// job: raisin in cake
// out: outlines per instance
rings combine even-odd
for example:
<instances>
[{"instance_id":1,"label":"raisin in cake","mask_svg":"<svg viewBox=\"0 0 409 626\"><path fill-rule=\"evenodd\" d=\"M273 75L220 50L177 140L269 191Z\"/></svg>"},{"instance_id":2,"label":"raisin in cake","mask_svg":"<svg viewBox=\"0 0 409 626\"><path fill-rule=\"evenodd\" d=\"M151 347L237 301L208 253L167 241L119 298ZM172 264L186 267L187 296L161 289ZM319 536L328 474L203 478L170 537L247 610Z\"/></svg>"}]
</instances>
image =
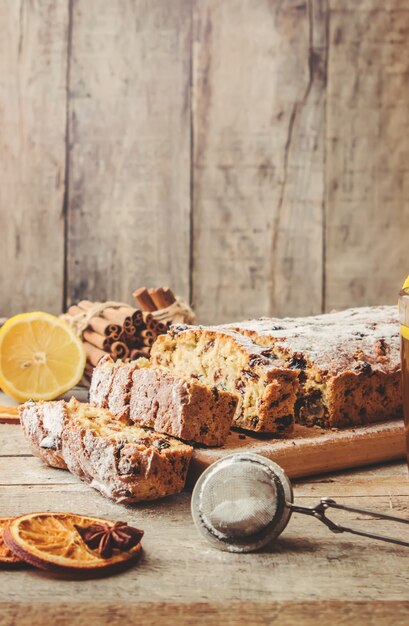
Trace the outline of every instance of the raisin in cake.
<instances>
[{"instance_id":1,"label":"raisin in cake","mask_svg":"<svg viewBox=\"0 0 409 626\"><path fill-rule=\"evenodd\" d=\"M163 432L188 441L192 441L209 446L222 446L228 435L238 402L238 395L206 386L193 379L183 378L155 368L139 367L134 362L111 366L106 359L102 364L96 367L93 375L100 381L111 376L111 385L104 385L107 394L102 396L99 389L91 385L90 402L100 406L108 406L111 412L121 419L129 419L140 426L153 428L156 432Z\"/></svg>"},{"instance_id":2,"label":"raisin in cake","mask_svg":"<svg viewBox=\"0 0 409 626\"><path fill-rule=\"evenodd\" d=\"M259 432L280 433L290 433L293 426L293 413L298 387L298 376L296 372L281 365L280 359L269 350L258 346L250 339L235 331L198 327L173 326L170 333L158 337L151 351L151 360L153 365L178 376L194 378L201 383L210 386L216 386L218 390L239 394L239 402L233 422L234 426Z\"/></svg>"},{"instance_id":3,"label":"raisin in cake","mask_svg":"<svg viewBox=\"0 0 409 626\"><path fill-rule=\"evenodd\" d=\"M390 306L356 308L311 317L274 319L264 318L219 327L222 332L226 327L247 336L262 348L269 349L290 369L298 374L300 387L295 407L295 420L308 425L316 424L326 427L340 427L380 421L401 415L399 322L396 307Z\"/></svg>"},{"instance_id":4,"label":"raisin in cake","mask_svg":"<svg viewBox=\"0 0 409 626\"><path fill-rule=\"evenodd\" d=\"M32 452L54 467L66 468L106 496L116 501L129 503L145 500L152 500L181 491L185 483L187 471L193 448L173 438L130 424L122 423L108 411L88 404L80 403L73 398L68 403L63 401L47 402L28 402L20 407L20 417L24 433L31 444Z\"/></svg>"}]
</instances>

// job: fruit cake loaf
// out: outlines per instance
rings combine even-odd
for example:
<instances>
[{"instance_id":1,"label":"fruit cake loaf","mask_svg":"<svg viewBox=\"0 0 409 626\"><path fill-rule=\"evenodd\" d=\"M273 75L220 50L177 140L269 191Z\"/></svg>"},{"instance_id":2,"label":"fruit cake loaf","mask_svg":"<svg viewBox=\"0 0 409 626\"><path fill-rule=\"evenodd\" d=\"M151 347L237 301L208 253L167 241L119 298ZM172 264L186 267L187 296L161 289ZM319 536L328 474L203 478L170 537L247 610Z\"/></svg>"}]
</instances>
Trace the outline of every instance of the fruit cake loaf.
<instances>
[{"instance_id":1,"label":"fruit cake loaf","mask_svg":"<svg viewBox=\"0 0 409 626\"><path fill-rule=\"evenodd\" d=\"M142 426L150 427L159 432L164 432L184 440L197 442L209 446L222 446L225 442L233 420L238 402L238 395L213 387L211 388L192 379L185 379L155 368L147 368L133 371L133 383L130 402L130 420Z\"/></svg>"},{"instance_id":2,"label":"fruit cake loaf","mask_svg":"<svg viewBox=\"0 0 409 626\"><path fill-rule=\"evenodd\" d=\"M191 377L208 386L215 386L219 389L239 394L239 401L233 422L234 426L254 431L274 433L290 433L293 427L293 412L298 386L298 374L282 366L280 360L268 350L261 348L239 333L227 330L223 331L200 327L173 326L170 333L158 337L151 350L151 360L153 365L166 370L175 375Z\"/></svg>"},{"instance_id":3,"label":"fruit cake loaf","mask_svg":"<svg viewBox=\"0 0 409 626\"><path fill-rule=\"evenodd\" d=\"M251 338L260 347L269 349L286 363L287 367L298 373L300 389L295 406L295 421L309 425L317 424L326 427L340 427L374 422L400 416L402 408L400 384L399 328L396 306L379 306L356 308L311 317L275 319L264 318L226 326Z\"/></svg>"},{"instance_id":4,"label":"fruit cake loaf","mask_svg":"<svg viewBox=\"0 0 409 626\"><path fill-rule=\"evenodd\" d=\"M129 503L145 500L152 500L179 492L184 486L189 462L193 451L192 447L168 436L132 425L119 422L109 411L79 402L72 398L68 403L63 401L34 403L30 401L21 407L20 416L23 429L31 445L34 454L55 467L54 458L63 459L63 463L57 466L66 468L106 496L116 501ZM54 456L50 456L50 450L54 451Z\"/></svg>"}]
</instances>

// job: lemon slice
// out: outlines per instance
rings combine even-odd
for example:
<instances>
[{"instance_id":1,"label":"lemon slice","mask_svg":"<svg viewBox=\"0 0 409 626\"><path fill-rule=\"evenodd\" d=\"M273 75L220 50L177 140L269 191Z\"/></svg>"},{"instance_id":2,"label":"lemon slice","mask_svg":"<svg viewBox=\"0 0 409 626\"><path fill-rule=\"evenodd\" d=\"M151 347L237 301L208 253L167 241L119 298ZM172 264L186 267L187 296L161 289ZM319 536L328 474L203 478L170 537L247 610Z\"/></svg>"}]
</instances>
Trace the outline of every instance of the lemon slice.
<instances>
[{"instance_id":1,"label":"lemon slice","mask_svg":"<svg viewBox=\"0 0 409 626\"><path fill-rule=\"evenodd\" d=\"M409 276L408 276L405 281L402 287L402 290L409 289Z\"/></svg>"},{"instance_id":2,"label":"lemon slice","mask_svg":"<svg viewBox=\"0 0 409 626\"><path fill-rule=\"evenodd\" d=\"M15 316L9 319L0 330L0 387L13 398L21 402L31 399L36 400L51 400L64 393L77 384L81 378L84 370L86 358L83 344L69 325L61 319L43 312L33 312Z\"/></svg>"}]
</instances>

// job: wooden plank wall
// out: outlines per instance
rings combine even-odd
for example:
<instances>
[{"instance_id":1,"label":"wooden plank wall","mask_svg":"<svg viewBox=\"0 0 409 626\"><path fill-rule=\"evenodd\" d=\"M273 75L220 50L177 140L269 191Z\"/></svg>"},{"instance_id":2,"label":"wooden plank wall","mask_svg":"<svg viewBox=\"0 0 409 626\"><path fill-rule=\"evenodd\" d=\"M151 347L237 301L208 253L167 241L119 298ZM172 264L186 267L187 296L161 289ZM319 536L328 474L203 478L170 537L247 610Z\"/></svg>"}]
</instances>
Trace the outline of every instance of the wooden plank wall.
<instances>
[{"instance_id":1,"label":"wooden plank wall","mask_svg":"<svg viewBox=\"0 0 409 626\"><path fill-rule=\"evenodd\" d=\"M128 300L135 286L169 284L193 304L202 322L217 322L262 315L305 314L353 305L392 302L408 269L407 250L409 215L409 58L407 51L409 28L408 0L240 0L17 0L0 4L0 215L3 235L1 248L0 316L37 308L56 312L82 298Z\"/></svg>"},{"instance_id":2,"label":"wooden plank wall","mask_svg":"<svg viewBox=\"0 0 409 626\"><path fill-rule=\"evenodd\" d=\"M0 220L1 228L0 263L0 317L34 308L59 311L63 304L64 266L64 198L65 173L66 90L68 27L68 3L45 0L41 2L1 2L0 7Z\"/></svg>"}]
</instances>

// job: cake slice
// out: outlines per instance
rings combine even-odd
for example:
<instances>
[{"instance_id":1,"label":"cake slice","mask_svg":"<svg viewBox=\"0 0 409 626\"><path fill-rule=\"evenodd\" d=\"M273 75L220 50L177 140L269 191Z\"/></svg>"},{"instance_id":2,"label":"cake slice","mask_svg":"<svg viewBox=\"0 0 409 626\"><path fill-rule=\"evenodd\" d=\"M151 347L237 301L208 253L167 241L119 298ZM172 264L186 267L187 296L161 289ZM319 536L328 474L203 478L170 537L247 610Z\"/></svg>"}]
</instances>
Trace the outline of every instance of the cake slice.
<instances>
[{"instance_id":1,"label":"cake slice","mask_svg":"<svg viewBox=\"0 0 409 626\"><path fill-rule=\"evenodd\" d=\"M49 466L62 469L68 469L62 455L62 436L63 428L67 418L66 404L64 401L42 402L37 402L29 401L24 404L20 405L19 410L20 420L23 432L29 443L32 451L34 455L42 459Z\"/></svg>"},{"instance_id":2,"label":"cake slice","mask_svg":"<svg viewBox=\"0 0 409 626\"><path fill-rule=\"evenodd\" d=\"M281 434L290 433L293 427L293 414L298 388L298 373L283 366L282 362L272 351L258 346L249 338L238 332L201 327L173 326L170 333L158 337L151 350L151 361L154 366L165 370L176 376L193 378L209 387L216 386L218 390L240 395L238 405L233 421L234 426L258 432L264 432Z\"/></svg>"},{"instance_id":3,"label":"cake slice","mask_svg":"<svg viewBox=\"0 0 409 626\"><path fill-rule=\"evenodd\" d=\"M148 358L141 358L127 363L119 362L114 363L112 382L106 400L106 405L109 411L115 415L118 419L129 420L129 412L131 393L133 382L133 373L146 368L150 365ZM90 402L94 402L94 396L90 392Z\"/></svg>"},{"instance_id":4,"label":"cake slice","mask_svg":"<svg viewBox=\"0 0 409 626\"><path fill-rule=\"evenodd\" d=\"M193 441L209 446L222 446L225 442L230 429L238 402L238 395L225 391L219 391L216 386L211 388L192 379L182 378L154 368L138 369L133 372L129 414L130 420L142 426L150 427L159 432L163 432L188 441Z\"/></svg>"},{"instance_id":5,"label":"cake slice","mask_svg":"<svg viewBox=\"0 0 409 626\"><path fill-rule=\"evenodd\" d=\"M135 369L143 368L149 366L149 360L145 358L140 358L127 364L120 360L114 361L108 354L102 358L94 369L92 376L89 393L90 402L102 408L107 408L120 418L127 419L129 414L129 396L132 374ZM113 384L115 379L115 387Z\"/></svg>"},{"instance_id":6,"label":"cake slice","mask_svg":"<svg viewBox=\"0 0 409 626\"><path fill-rule=\"evenodd\" d=\"M68 403L63 401L47 402L28 402L20 407L20 417L24 433L31 445L33 453L53 467L66 468L106 496L118 502L129 503L160 498L181 491L185 483L187 471L193 448L171 437L132 425L122 423L107 410L79 402L72 398Z\"/></svg>"},{"instance_id":7,"label":"cake slice","mask_svg":"<svg viewBox=\"0 0 409 626\"><path fill-rule=\"evenodd\" d=\"M242 333L262 348L271 350L287 367L297 373L300 384L298 396L295 405L295 418L297 422L325 427L341 427L368 423L399 417L402 411L402 403L400 385L400 347L398 313L395 306L379 306L354 308L343 311L302 318L264 318L218 327L222 333L227 329Z\"/></svg>"},{"instance_id":8,"label":"cake slice","mask_svg":"<svg viewBox=\"0 0 409 626\"><path fill-rule=\"evenodd\" d=\"M94 369L92 375L89 392L89 397L93 397L94 403L102 408L106 408L108 395L110 390L115 369L115 361L107 354L106 356L102 357L98 364Z\"/></svg>"}]
</instances>

